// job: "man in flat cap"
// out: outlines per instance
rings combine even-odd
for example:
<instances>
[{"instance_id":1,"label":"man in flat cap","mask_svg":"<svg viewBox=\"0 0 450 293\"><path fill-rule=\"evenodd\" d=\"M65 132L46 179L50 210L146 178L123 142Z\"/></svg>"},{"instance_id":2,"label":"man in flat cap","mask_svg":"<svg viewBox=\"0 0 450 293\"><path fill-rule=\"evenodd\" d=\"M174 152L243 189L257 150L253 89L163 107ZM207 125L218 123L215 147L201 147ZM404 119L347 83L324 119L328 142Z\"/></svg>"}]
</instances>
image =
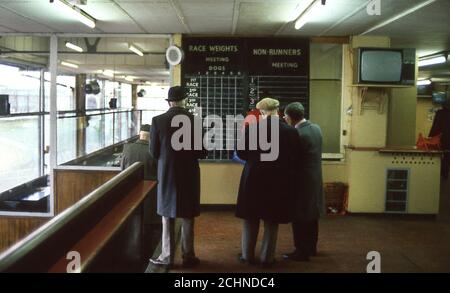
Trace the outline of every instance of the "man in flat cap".
<instances>
[{"instance_id":1,"label":"man in flat cap","mask_svg":"<svg viewBox=\"0 0 450 293\"><path fill-rule=\"evenodd\" d=\"M181 218L181 243L183 262L183 267L191 267L199 264L199 260L196 256L194 250L194 218L200 215L200 172L198 160L207 154L203 149L199 150L194 150L194 117L185 107L185 96L184 89L178 85L169 89L168 98L170 109L164 114L154 117L152 121L150 152L158 162L157 213L162 216L163 229L162 238L162 250L160 256L150 260L154 265L169 267L173 265L175 250L175 218ZM171 126L173 118L190 122L191 128L191 149L176 149L172 144L172 136L185 125Z\"/></svg>"},{"instance_id":2,"label":"man in flat cap","mask_svg":"<svg viewBox=\"0 0 450 293\"><path fill-rule=\"evenodd\" d=\"M322 175L322 133L319 126L305 119L305 111L303 106L299 101L288 105L285 109L285 119L287 123L293 126L297 129L300 140L300 147L294 151L300 155L300 162L297 167L298 174L295 180L298 184L297 193L296 211L292 227L294 238L295 249L292 253L284 254L284 258L296 261L308 261L310 256L315 256L317 252L318 232L319 225L318 222L320 215L324 213L324 205Z\"/></svg>"},{"instance_id":3,"label":"man in flat cap","mask_svg":"<svg viewBox=\"0 0 450 293\"><path fill-rule=\"evenodd\" d=\"M150 153L149 149L150 129L150 125L146 124L141 126L139 135L139 139L133 143L128 143L124 145L123 152L121 160L121 169L124 170L136 162L142 162L144 165L144 180L156 180L156 162L153 157Z\"/></svg>"},{"instance_id":4,"label":"man in flat cap","mask_svg":"<svg viewBox=\"0 0 450 293\"><path fill-rule=\"evenodd\" d=\"M292 222L292 208L294 201L294 180L296 159L299 137L296 130L282 121L278 116L279 102L271 98L265 98L258 103L256 107L261 111L262 117L256 127L256 136L254 130L255 124L246 125L242 139L240 144L245 144L245 148L237 151L239 157L246 161L241 177L237 201L236 216L243 219L242 246L242 252L239 256L239 262L251 264L255 263L255 248L261 219L264 221L264 237L261 245L260 262L262 266L269 266L276 262L274 258L279 224ZM278 146L271 147L278 147L278 156L272 160L263 160L261 155L270 152L258 143L261 136L269 138L268 141L278 142ZM250 148L251 140L255 140L258 145L256 150ZM278 134L278 140L273 136Z\"/></svg>"},{"instance_id":5,"label":"man in flat cap","mask_svg":"<svg viewBox=\"0 0 450 293\"><path fill-rule=\"evenodd\" d=\"M139 138L135 143L128 143L124 145L123 152L121 159L121 169L124 170L136 162L142 162L144 166L144 180L156 180L157 168L156 161L150 153L149 147L150 131L150 125L145 124L140 127ZM144 201L143 217L145 226L144 231L145 234L149 233L150 234L155 230L154 227L159 226L161 222L161 218L156 214L156 191L153 189L148 197ZM132 252L135 246L129 244L128 250ZM135 232L139 234L139 231Z\"/></svg>"}]
</instances>

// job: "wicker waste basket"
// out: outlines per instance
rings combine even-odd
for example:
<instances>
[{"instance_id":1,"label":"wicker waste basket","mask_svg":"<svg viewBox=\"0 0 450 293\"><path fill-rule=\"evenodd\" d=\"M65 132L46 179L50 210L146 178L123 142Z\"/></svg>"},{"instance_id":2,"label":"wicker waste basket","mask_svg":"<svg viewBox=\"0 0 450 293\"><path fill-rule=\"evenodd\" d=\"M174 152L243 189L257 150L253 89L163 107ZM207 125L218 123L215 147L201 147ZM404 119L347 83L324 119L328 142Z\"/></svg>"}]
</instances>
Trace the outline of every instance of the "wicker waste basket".
<instances>
[{"instance_id":1,"label":"wicker waste basket","mask_svg":"<svg viewBox=\"0 0 450 293\"><path fill-rule=\"evenodd\" d=\"M326 211L328 215L344 215L347 213L348 201L348 185L344 183L340 182L336 182L332 183L325 183L324 185L325 205Z\"/></svg>"}]
</instances>

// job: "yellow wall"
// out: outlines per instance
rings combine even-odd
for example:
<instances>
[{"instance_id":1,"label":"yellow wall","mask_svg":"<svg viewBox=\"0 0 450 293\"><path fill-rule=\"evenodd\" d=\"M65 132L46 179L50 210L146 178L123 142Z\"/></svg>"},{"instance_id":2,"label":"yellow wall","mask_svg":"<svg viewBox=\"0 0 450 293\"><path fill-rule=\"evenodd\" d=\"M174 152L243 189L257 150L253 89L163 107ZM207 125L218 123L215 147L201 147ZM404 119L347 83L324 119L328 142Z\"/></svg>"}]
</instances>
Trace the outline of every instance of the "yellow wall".
<instances>
[{"instance_id":1,"label":"yellow wall","mask_svg":"<svg viewBox=\"0 0 450 293\"><path fill-rule=\"evenodd\" d=\"M343 130L348 130L348 135L343 138L343 144L364 147L385 146L386 142L388 122L388 110L381 114L373 110L366 110L361 116L358 106L359 97L357 88L351 87L353 83L353 53L352 48L363 46L372 47L390 47L390 40L386 37L367 37L352 37L352 45L344 45L343 87L342 116L342 122ZM205 163L200 164L201 172L201 204L235 204L242 170L242 165L231 163ZM381 175L369 167L362 173L358 173L358 166L350 173L350 167L359 165L357 156L353 158L351 165L348 161L338 163L328 162L323 162L323 174L324 182L344 182L353 187L350 200L353 208L359 209L358 205L362 204L369 208L381 211L384 207L384 196L380 199L372 199L368 200L359 192L364 190L365 186L370 186L372 178L384 179L384 171ZM353 115L346 115L346 109L353 104ZM180 73L175 71L175 78L181 78ZM384 193L384 184L373 188L382 188Z\"/></svg>"},{"instance_id":2,"label":"yellow wall","mask_svg":"<svg viewBox=\"0 0 450 293\"><path fill-rule=\"evenodd\" d=\"M408 200L407 212L415 214L438 214L439 210L440 180L440 159L439 155L430 156L424 154L423 157L401 154L402 155L382 154L376 151L352 151L350 150L348 154L349 158L349 180L350 184L349 189L349 211L359 213L385 213L386 185L386 175L387 169L408 169L410 173L408 191Z\"/></svg>"},{"instance_id":3,"label":"yellow wall","mask_svg":"<svg viewBox=\"0 0 450 293\"><path fill-rule=\"evenodd\" d=\"M416 129L415 133L416 135L416 139L421 132L424 136L428 136L429 133L431 129L434 116L434 115L430 113L430 110L435 108L435 105L434 107L430 98L418 98L417 100L416 115Z\"/></svg>"},{"instance_id":4,"label":"yellow wall","mask_svg":"<svg viewBox=\"0 0 450 293\"><path fill-rule=\"evenodd\" d=\"M351 119L351 131L349 144L358 147L384 147L386 144L387 120L388 115L386 110L381 114L374 110L368 110L360 111L361 105L361 101L360 88L352 87L347 93L350 97L353 108L353 113ZM357 36L359 37L352 37L351 46L346 53L348 55L345 60L347 65L344 77L346 81L344 85L348 86L353 83L354 71L354 49L361 47L390 47L390 39L387 37L377 37ZM379 93L368 93L369 97L377 95ZM385 109L387 108L385 104Z\"/></svg>"},{"instance_id":5,"label":"yellow wall","mask_svg":"<svg viewBox=\"0 0 450 293\"><path fill-rule=\"evenodd\" d=\"M212 162L210 163L206 162L200 164L201 174L201 204L235 204L237 196L241 173L242 173L243 165L235 163L218 163Z\"/></svg>"},{"instance_id":6,"label":"yellow wall","mask_svg":"<svg viewBox=\"0 0 450 293\"><path fill-rule=\"evenodd\" d=\"M173 67L172 78L172 85L174 86L181 85L181 64ZM182 46L182 35L180 34L174 34L172 37L173 45L180 47Z\"/></svg>"}]
</instances>

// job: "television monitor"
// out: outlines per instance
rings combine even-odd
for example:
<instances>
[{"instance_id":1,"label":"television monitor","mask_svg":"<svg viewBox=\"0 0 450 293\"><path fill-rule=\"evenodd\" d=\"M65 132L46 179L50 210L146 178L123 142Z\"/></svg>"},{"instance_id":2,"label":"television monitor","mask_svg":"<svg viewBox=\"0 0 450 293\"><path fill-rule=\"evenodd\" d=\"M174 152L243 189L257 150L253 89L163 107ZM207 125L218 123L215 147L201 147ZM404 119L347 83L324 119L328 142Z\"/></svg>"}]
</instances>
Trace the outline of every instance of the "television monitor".
<instances>
[{"instance_id":1,"label":"television monitor","mask_svg":"<svg viewBox=\"0 0 450 293\"><path fill-rule=\"evenodd\" d=\"M395 85L415 85L416 53L415 49L395 49L373 48L357 48L356 61L356 78L355 82L358 84L372 84Z\"/></svg>"}]
</instances>

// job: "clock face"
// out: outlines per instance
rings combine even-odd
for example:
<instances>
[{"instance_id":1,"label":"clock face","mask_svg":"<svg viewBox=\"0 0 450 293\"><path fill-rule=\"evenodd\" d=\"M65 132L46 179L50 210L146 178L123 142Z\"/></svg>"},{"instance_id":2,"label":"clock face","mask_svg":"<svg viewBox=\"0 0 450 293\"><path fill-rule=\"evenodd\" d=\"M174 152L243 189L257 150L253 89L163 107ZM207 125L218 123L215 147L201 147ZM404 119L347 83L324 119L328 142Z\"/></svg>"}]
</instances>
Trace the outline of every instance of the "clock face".
<instances>
[{"instance_id":1,"label":"clock face","mask_svg":"<svg viewBox=\"0 0 450 293\"><path fill-rule=\"evenodd\" d=\"M182 61L184 56L183 52L179 47L175 46L170 46L166 51L166 58L168 63L173 66L180 64Z\"/></svg>"}]
</instances>

